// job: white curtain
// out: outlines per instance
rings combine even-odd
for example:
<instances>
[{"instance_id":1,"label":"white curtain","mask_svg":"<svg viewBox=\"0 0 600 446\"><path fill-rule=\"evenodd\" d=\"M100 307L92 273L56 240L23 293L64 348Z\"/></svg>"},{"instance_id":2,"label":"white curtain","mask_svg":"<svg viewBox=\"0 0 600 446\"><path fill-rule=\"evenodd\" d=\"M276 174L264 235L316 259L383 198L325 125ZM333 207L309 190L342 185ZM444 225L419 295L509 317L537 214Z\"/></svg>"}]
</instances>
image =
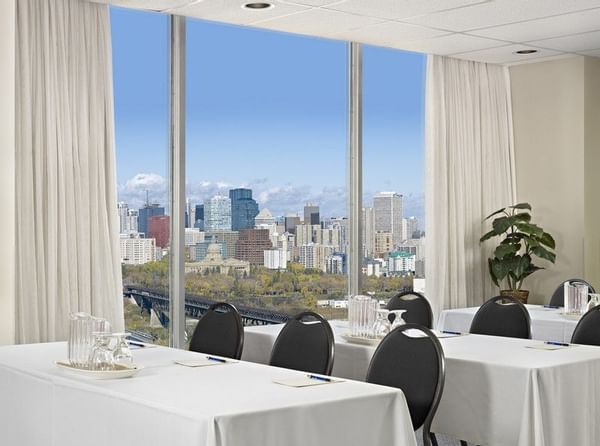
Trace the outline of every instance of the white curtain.
<instances>
[{"instance_id":1,"label":"white curtain","mask_svg":"<svg viewBox=\"0 0 600 446\"><path fill-rule=\"evenodd\" d=\"M61 340L67 337L69 312L82 311L108 318L116 330L123 330L123 312L118 232L113 121L111 49L108 6L75 0L18 0L17 13L16 207L16 316L17 342L23 343Z\"/></svg>"},{"instance_id":2,"label":"white curtain","mask_svg":"<svg viewBox=\"0 0 600 446\"><path fill-rule=\"evenodd\" d=\"M508 70L500 66L429 55L428 62L426 92L426 291L437 313L444 309L481 305L483 301L499 293L492 283L488 273L487 258L491 251L490 246L480 246L479 239L488 229L489 222L483 222L484 218L496 209L513 204L516 198L513 147L511 102Z\"/></svg>"}]
</instances>

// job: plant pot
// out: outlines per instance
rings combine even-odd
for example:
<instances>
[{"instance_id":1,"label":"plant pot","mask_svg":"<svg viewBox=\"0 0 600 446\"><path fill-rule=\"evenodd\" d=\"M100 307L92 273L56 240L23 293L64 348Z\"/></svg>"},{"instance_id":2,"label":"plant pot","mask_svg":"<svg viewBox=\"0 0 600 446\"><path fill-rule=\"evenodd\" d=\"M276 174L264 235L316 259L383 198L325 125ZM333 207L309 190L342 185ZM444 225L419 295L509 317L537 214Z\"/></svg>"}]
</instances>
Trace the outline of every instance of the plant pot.
<instances>
[{"instance_id":1,"label":"plant pot","mask_svg":"<svg viewBox=\"0 0 600 446\"><path fill-rule=\"evenodd\" d=\"M501 290L500 295L503 296L510 296L515 298L522 302L524 304L526 304L528 299L529 291L527 290Z\"/></svg>"}]
</instances>

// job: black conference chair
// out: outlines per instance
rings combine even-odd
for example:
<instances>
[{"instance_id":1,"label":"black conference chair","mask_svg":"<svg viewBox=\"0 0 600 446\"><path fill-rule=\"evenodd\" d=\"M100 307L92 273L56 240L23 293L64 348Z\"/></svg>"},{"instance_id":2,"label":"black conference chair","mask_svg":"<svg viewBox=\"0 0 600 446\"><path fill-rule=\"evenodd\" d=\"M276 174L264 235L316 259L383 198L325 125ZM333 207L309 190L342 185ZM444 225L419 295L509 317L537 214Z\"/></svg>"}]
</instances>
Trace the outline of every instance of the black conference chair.
<instances>
[{"instance_id":1,"label":"black conference chair","mask_svg":"<svg viewBox=\"0 0 600 446\"><path fill-rule=\"evenodd\" d=\"M189 349L191 351L199 352L236 359L240 359L242 354L244 339L244 330L242 321L239 313L235 307L228 303L221 302L211 305L207 311L197 324L190 342Z\"/></svg>"},{"instance_id":2,"label":"black conference chair","mask_svg":"<svg viewBox=\"0 0 600 446\"><path fill-rule=\"evenodd\" d=\"M319 314L309 311L305 311L296 315L286 323L276 339L271 352L270 365L280 367L326 375L330 375L333 367L334 357L334 335L328 322Z\"/></svg>"},{"instance_id":3,"label":"black conference chair","mask_svg":"<svg viewBox=\"0 0 600 446\"><path fill-rule=\"evenodd\" d=\"M583 279L573 278L575 279L570 279L561 283L556 289L553 294L550 300L550 306L557 307L564 307L564 284L568 282L568 283L572 285L577 284L583 284L587 285L589 289L589 293L595 293L594 287Z\"/></svg>"},{"instance_id":4,"label":"black conference chair","mask_svg":"<svg viewBox=\"0 0 600 446\"><path fill-rule=\"evenodd\" d=\"M428 329L420 325L410 323L393 329L380 343L371 360L367 374L366 382L393 387L401 389L405 395L414 429L423 428L423 446L437 445L435 437L430 431L431 425L442 395L445 377L445 360L442 348L436 336ZM412 337L407 335L405 331L415 329L424 333L425 337Z\"/></svg>"},{"instance_id":5,"label":"black conference chair","mask_svg":"<svg viewBox=\"0 0 600 446\"><path fill-rule=\"evenodd\" d=\"M526 308L521 302L514 298L509 296L498 296L490 299L481 306L473 318L469 333L477 334L531 339L531 326L529 313Z\"/></svg>"},{"instance_id":6,"label":"black conference chair","mask_svg":"<svg viewBox=\"0 0 600 446\"><path fill-rule=\"evenodd\" d=\"M571 343L578 344L582 344L600 346L600 306L596 306L584 314L576 326L571 339Z\"/></svg>"},{"instance_id":7,"label":"black conference chair","mask_svg":"<svg viewBox=\"0 0 600 446\"><path fill-rule=\"evenodd\" d=\"M400 293L390 299L387 305L387 310L408 310L402 316L405 322L418 324L428 328L433 328L433 314L431 306L426 298L418 292L409 291Z\"/></svg>"}]
</instances>

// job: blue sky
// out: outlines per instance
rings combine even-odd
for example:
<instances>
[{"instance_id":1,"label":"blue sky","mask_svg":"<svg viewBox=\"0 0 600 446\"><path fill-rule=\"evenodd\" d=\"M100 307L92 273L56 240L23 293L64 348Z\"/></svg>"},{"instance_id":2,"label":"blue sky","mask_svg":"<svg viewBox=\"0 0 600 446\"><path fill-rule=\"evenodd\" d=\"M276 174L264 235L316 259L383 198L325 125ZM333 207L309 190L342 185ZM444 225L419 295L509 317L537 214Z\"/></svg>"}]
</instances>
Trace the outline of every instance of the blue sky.
<instances>
[{"instance_id":1,"label":"blue sky","mask_svg":"<svg viewBox=\"0 0 600 446\"><path fill-rule=\"evenodd\" d=\"M346 43L341 42L193 20L187 20L187 195L195 202L232 187L247 186L253 189L261 207L268 207L275 216L300 211L305 201L315 201L321 205L323 216L345 215L347 103ZM164 200L167 170L168 118L167 17L163 15L112 8L113 58L118 181L121 198L134 206L139 206L147 188L155 199ZM421 55L380 48L364 46L364 193L367 206L373 193L383 190L393 190L405 195L405 214L422 217L424 177L423 118L425 57Z\"/></svg>"}]
</instances>

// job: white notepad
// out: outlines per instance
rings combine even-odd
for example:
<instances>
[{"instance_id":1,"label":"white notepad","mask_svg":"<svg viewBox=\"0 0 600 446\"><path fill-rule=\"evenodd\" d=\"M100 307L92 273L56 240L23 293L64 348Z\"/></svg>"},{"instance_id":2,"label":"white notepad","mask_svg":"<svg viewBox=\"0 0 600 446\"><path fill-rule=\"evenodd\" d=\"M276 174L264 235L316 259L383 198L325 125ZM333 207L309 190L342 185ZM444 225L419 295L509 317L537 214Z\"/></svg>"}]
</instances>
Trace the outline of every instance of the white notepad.
<instances>
[{"instance_id":1,"label":"white notepad","mask_svg":"<svg viewBox=\"0 0 600 446\"><path fill-rule=\"evenodd\" d=\"M339 383L344 381L343 379L333 378L327 378L327 380L318 379L312 378L308 376L298 376L289 378L281 379L274 379L273 381L274 383L290 387L302 387L315 386L327 384Z\"/></svg>"},{"instance_id":2,"label":"white notepad","mask_svg":"<svg viewBox=\"0 0 600 446\"><path fill-rule=\"evenodd\" d=\"M565 346L552 344L538 343L537 344L533 344L525 346L527 348L537 349L542 350L550 350L548 351L566 349L572 347L572 345L567 345Z\"/></svg>"},{"instance_id":3,"label":"white notepad","mask_svg":"<svg viewBox=\"0 0 600 446\"><path fill-rule=\"evenodd\" d=\"M229 364L239 362L234 360L228 359L223 359L219 358L219 360L211 359L208 357L198 357L200 358L187 359L175 360L174 363L188 367L199 367L219 365Z\"/></svg>"}]
</instances>

